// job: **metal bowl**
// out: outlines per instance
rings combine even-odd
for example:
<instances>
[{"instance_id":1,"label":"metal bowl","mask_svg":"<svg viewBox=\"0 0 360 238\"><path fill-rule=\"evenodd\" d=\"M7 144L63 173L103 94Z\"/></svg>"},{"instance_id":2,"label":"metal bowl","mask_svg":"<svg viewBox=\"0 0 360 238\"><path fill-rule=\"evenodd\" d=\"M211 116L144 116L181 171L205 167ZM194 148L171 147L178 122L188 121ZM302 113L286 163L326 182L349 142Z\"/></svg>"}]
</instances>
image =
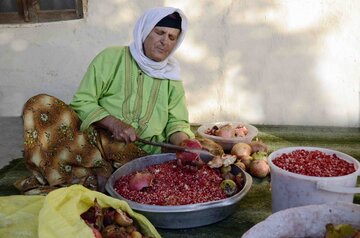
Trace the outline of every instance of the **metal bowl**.
<instances>
[{"instance_id":1,"label":"metal bowl","mask_svg":"<svg viewBox=\"0 0 360 238\"><path fill-rule=\"evenodd\" d=\"M147 167L157 164L161 164L168 161L177 159L175 153L168 153L164 154L151 155L139 158L129 162L119 168L111 175L106 184L106 191L113 197L126 201L132 209L146 216L152 223L156 227L160 228L175 229L190 228L202 226L214 223L224 219L234 212L239 201L244 197L251 187L252 183L252 177L247 173L242 170L238 170L238 173L242 173L242 175L245 180L245 185L238 193L228 198L220 200L208 202L186 205L166 206L142 204L126 199L116 192L113 187L117 179L121 177L136 171L140 171Z\"/></svg>"}]
</instances>

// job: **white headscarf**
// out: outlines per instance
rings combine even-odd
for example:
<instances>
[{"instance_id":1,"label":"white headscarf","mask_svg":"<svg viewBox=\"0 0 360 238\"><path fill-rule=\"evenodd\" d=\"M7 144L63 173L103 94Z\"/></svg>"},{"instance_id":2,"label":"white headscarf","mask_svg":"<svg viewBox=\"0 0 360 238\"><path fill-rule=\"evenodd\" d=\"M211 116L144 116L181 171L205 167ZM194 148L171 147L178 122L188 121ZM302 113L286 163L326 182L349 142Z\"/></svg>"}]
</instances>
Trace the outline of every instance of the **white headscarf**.
<instances>
[{"instance_id":1,"label":"white headscarf","mask_svg":"<svg viewBox=\"0 0 360 238\"><path fill-rule=\"evenodd\" d=\"M138 20L133 31L134 41L130 45L130 51L133 57L138 64L141 69L147 74L153 77L163 79L180 80L180 67L178 61L172 56L175 50L179 47L183 40L185 36L187 29L187 21L186 17L180 9L169 7L158 7L156 8L152 8L146 11ZM160 62L156 62L145 56L143 48L143 44L145 40L148 35L159 21L166 16L175 12L178 12L182 18L181 25L181 32L177 40L177 42L173 50L168 57L164 60Z\"/></svg>"}]
</instances>

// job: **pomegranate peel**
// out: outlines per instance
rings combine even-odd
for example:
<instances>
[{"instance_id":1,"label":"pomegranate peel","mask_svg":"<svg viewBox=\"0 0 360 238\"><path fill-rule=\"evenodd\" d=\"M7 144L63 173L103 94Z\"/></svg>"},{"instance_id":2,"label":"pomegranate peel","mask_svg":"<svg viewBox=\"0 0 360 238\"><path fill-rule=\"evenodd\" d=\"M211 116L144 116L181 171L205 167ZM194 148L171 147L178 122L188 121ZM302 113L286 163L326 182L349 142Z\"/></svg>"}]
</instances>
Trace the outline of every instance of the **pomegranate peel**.
<instances>
[{"instance_id":1,"label":"pomegranate peel","mask_svg":"<svg viewBox=\"0 0 360 238\"><path fill-rule=\"evenodd\" d=\"M212 160L208 162L208 166L211 168L219 168L223 166L228 166L235 163L234 162L238 159L237 158L235 155L226 154L224 154L220 156L215 156Z\"/></svg>"},{"instance_id":2,"label":"pomegranate peel","mask_svg":"<svg viewBox=\"0 0 360 238\"><path fill-rule=\"evenodd\" d=\"M223 163L222 158L221 160L221 156L215 156L212 160L207 163L210 168L218 168L222 167Z\"/></svg>"},{"instance_id":3,"label":"pomegranate peel","mask_svg":"<svg viewBox=\"0 0 360 238\"><path fill-rule=\"evenodd\" d=\"M99 230L95 228L91 227L93 228L91 228L95 238L102 238L102 236Z\"/></svg>"},{"instance_id":4,"label":"pomegranate peel","mask_svg":"<svg viewBox=\"0 0 360 238\"><path fill-rule=\"evenodd\" d=\"M135 174L129 181L129 189L132 190L139 191L146 187L148 187L152 185L152 182L154 178L154 175L148 172L137 172L139 173L135 173Z\"/></svg>"},{"instance_id":5,"label":"pomegranate peel","mask_svg":"<svg viewBox=\"0 0 360 238\"><path fill-rule=\"evenodd\" d=\"M94 201L94 205L92 206L86 211L80 215L80 216L92 231L93 237L98 238L106 238L125 237L140 238L145 237L139 230L140 227L134 221L126 212L118 208L108 207L102 208L95 197Z\"/></svg>"},{"instance_id":6,"label":"pomegranate peel","mask_svg":"<svg viewBox=\"0 0 360 238\"><path fill-rule=\"evenodd\" d=\"M198 153L189 152L185 151L178 151L176 152L176 156L179 165L186 165L188 164L197 166L196 165L198 164L195 162L200 160L200 154ZM184 139L180 144L180 146L187 148L200 149L202 149L202 145L201 144L198 140L194 139Z\"/></svg>"},{"instance_id":7,"label":"pomegranate peel","mask_svg":"<svg viewBox=\"0 0 360 238\"><path fill-rule=\"evenodd\" d=\"M245 137L248 133L248 129L244 126L239 125L239 126L235 128L235 137Z\"/></svg>"},{"instance_id":8,"label":"pomegranate peel","mask_svg":"<svg viewBox=\"0 0 360 238\"><path fill-rule=\"evenodd\" d=\"M215 130L215 135L223 138L231 138L235 137L235 130L232 126L231 124L227 124L223 126L221 126L216 132Z\"/></svg>"},{"instance_id":9,"label":"pomegranate peel","mask_svg":"<svg viewBox=\"0 0 360 238\"><path fill-rule=\"evenodd\" d=\"M115 222L120 225L123 226L131 226L129 225L133 224L133 220L129 217L128 217L126 213L120 209L116 209L115 218Z\"/></svg>"},{"instance_id":10,"label":"pomegranate peel","mask_svg":"<svg viewBox=\"0 0 360 238\"><path fill-rule=\"evenodd\" d=\"M234 163L237 159L238 158L234 155L224 154L222 155L223 165L224 166L229 166Z\"/></svg>"}]
</instances>

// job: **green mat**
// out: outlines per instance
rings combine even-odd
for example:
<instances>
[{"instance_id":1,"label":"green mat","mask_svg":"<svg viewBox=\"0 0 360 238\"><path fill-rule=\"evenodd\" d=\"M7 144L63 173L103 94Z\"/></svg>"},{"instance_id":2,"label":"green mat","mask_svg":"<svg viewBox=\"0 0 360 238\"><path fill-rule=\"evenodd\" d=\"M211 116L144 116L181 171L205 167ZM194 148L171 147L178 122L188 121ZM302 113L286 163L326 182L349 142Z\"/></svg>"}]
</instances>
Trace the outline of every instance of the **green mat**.
<instances>
[{"instance_id":1,"label":"green mat","mask_svg":"<svg viewBox=\"0 0 360 238\"><path fill-rule=\"evenodd\" d=\"M1 169L0 170L0 196L10 195L14 195L19 194L19 192L13 185L14 182L23 177L27 177L27 176L31 175L31 172L27 170L23 158L19 158L13 160L6 166Z\"/></svg>"},{"instance_id":2,"label":"green mat","mask_svg":"<svg viewBox=\"0 0 360 238\"><path fill-rule=\"evenodd\" d=\"M158 229L159 233L164 237L196 237L213 238L220 237L224 238L231 237L239 237L254 225L268 217L271 213L271 195L269 178L261 179L254 178L254 182L248 194L241 200L237 209L227 218L217 223L197 228L176 230ZM268 145L271 152L280 148L292 146L313 146L327 148L340 151L350 155L360 161L360 128L317 127L289 126L273 126L255 125L259 130L259 138ZM18 194L18 192L12 185L16 180L30 174L26 169L22 158L14 160L7 166L0 170L0 196ZM354 202L360 204L360 193L355 196ZM360 178L357 185L360 186ZM196 131L196 127L193 127L194 131Z\"/></svg>"}]
</instances>

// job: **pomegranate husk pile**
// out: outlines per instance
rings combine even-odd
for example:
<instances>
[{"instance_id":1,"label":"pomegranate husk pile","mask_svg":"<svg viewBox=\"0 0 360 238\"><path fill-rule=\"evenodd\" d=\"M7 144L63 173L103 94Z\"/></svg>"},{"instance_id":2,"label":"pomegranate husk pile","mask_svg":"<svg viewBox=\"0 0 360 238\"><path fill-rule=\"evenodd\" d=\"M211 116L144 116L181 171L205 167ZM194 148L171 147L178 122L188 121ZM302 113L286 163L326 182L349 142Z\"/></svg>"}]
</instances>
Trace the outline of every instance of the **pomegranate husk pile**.
<instances>
[{"instance_id":1,"label":"pomegranate husk pile","mask_svg":"<svg viewBox=\"0 0 360 238\"><path fill-rule=\"evenodd\" d=\"M267 161L268 152L268 148L266 144L258 140L256 140L249 143L241 142L238 143L233 146L229 154L224 153L224 154L215 157L207 164L212 168L217 168L221 169L224 178L228 178L232 176L230 172L231 171L230 166L236 166L251 174L251 175L259 178L263 178L269 175L270 171L270 167Z\"/></svg>"},{"instance_id":2,"label":"pomegranate husk pile","mask_svg":"<svg viewBox=\"0 0 360 238\"><path fill-rule=\"evenodd\" d=\"M239 167L246 171L252 175L259 178L263 178L269 175L270 171L270 167L267 161L268 152L268 148L266 144L261 141L257 139L254 141L249 142L251 143L240 142L234 145L231 149L230 155L225 154L215 157L213 161L211 161L209 165L213 168L217 168L229 166L229 160L231 160L230 164L234 164ZM216 125L211 128L208 128L205 132L205 134L216 136L227 139L246 136L248 133L248 129L244 126L240 124L234 127L231 123L223 125L219 126ZM233 158L229 155L235 156L235 161L232 162Z\"/></svg>"},{"instance_id":3,"label":"pomegranate husk pile","mask_svg":"<svg viewBox=\"0 0 360 238\"><path fill-rule=\"evenodd\" d=\"M214 136L218 136L224 138L244 137L249 133L248 129L244 126L240 124L235 126L234 127L231 123L219 126L216 125L211 128L209 128L205 131L205 135L206 134Z\"/></svg>"},{"instance_id":4,"label":"pomegranate husk pile","mask_svg":"<svg viewBox=\"0 0 360 238\"><path fill-rule=\"evenodd\" d=\"M114 238L118 237L135 238L147 238L139 230L139 228L133 220L128 215L128 214L120 209L108 208L101 208L96 199L94 201L94 205L81 215L81 217L85 222L92 230L96 238Z\"/></svg>"}]
</instances>

